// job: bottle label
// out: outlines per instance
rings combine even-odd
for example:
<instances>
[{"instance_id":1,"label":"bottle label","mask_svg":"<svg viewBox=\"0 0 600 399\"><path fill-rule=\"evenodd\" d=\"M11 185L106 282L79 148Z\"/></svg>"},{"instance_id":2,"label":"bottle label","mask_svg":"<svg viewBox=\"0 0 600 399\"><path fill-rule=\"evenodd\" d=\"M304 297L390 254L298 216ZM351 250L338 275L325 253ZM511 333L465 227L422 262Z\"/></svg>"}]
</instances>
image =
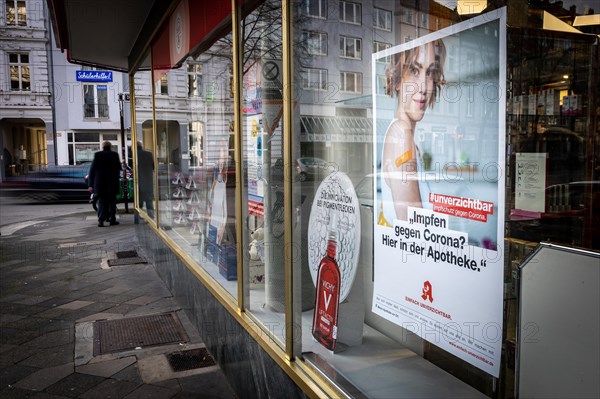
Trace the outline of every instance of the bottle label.
<instances>
[{"instance_id":1,"label":"bottle label","mask_svg":"<svg viewBox=\"0 0 600 399\"><path fill-rule=\"evenodd\" d=\"M339 285L340 279L339 270L334 259L326 257L321 264L317 284L315 311L313 322L313 336L325 347L330 350L334 350L337 337L337 322L339 302Z\"/></svg>"}]
</instances>

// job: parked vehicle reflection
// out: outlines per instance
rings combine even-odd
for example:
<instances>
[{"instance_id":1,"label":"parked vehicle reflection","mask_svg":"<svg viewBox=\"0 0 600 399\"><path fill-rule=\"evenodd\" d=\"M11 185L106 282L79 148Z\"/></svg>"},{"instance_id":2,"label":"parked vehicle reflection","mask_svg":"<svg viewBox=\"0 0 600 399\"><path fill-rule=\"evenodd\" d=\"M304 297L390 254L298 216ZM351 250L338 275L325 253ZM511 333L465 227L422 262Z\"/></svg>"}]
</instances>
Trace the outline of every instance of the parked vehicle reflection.
<instances>
[{"instance_id":1,"label":"parked vehicle reflection","mask_svg":"<svg viewBox=\"0 0 600 399\"><path fill-rule=\"evenodd\" d=\"M51 165L39 170L16 176L7 177L5 181L0 182L0 195L6 197L11 197L20 199L26 202L88 202L90 199L90 194L87 190L87 177L91 163L88 162L77 165L63 165L57 166ZM130 169L127 173L128 183L128 197L130 201L133 196L133 182ZM122 202L123 197L121 192L118 198L118 202Z\"/></svg>"}]
</instances>

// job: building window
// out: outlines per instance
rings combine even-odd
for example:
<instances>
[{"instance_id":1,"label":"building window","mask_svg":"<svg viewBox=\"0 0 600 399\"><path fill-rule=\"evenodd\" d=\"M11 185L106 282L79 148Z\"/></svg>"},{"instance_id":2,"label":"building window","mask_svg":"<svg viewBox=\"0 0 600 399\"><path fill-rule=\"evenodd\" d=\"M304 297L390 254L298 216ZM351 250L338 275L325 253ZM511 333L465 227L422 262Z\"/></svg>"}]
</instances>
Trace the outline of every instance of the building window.
<instances>
[{"instance_id":1,"label":"building window","mask_svg":"<svg viewBox=\"0 0 600 399\"><path fill-rule=\"evenodd\" d=\"M233 66L231 63L228 67L228 71L229 93L229 98L233 99L234 97L234 91L233 70Z\"/></svg>"},{"instance_id":2,"label":"building window","mask_svg":"<svg viewBox=\"0 0 600 399\"><path fill-rule=\"evenodd\" d=\"M188 97L202 97L203 93L202 86L203 82L202 73L202 64L187 64L188 78Z\"/></svg>"},{"instance_id":3,"label":"building window","mask_svg":"<svg viewBox=\"0 0 600 399\"><path fill-rule=\"evenodd\" d=\"M304 11L307 15L315 18L319 18L326 19L327 17L327 0L305 0L302 6Z\"/></svg>"},{"instance_id":4,"label":"building window","mask_svg":"<svg viewBox=\"0 0 600 399\"><path fill-rule=\"evenodd\" d=\"M11 87L11 91L30 91L31 89L29 58L28 54L9 54L9 68Z\"/></svg>"},{"instance_id":5,"label":"building window","mask_svg":"<svg viewBox=\"0 0 600 399\"><path fill-rule=\"evenodd\" d=\"M189 123L188 145L190 158L190 162L189 164L191 168L200 167L203 165L203 143L204 127L204 123L200 121L193 121Z\"/></svg>"},{"instance_id":6,"label":"building window","mask_svg":"<svg viewBox=\"0 0 600 399\"><path fill-rule=\"evenodd\" d=\"M376 78L376 94L381 95L385 95L386 93L387 79L385 75L377 75Z\"/></svg>"},{"instance_id":7,"label":"building window","mask_svg":"<svg viewBox=\"0 0 600 399\"><path fill-rule=\"evenodd\" d=\"M302 72L303 82L303 88L307 89L316 90L327 90L327 69L321 69L309 68Z\"/></svg>"},{"instance_id":8,"label":"building window","mask_svg":"<svg viewBox=\"0 0 600 399\"><path fill-rule=\"evenodd\" d=\"M25 26L27 25L26 16L26 2L23 0L6 0L6 8L5 6L6 14L6 25L12 25Z\"/></svg>"},{"instance_id":9,"label":"building window","mask_svg":"<svg viewBox=\"0 0 600 399\"><path fill-rule=\"evenodd\" d=\"M108 102L107 85L84 84L83 88L84 92L84 118L108 118L109 115L108 110Z\"/></svg>"},{"instance_id":10,"label":"building window","mask_svg":"<svg viewBox=\"0 0 600 399\"><path fill-rule=\"evenodd\" d=\"M343 22L348 23L360 25L362 21L361 8L361 4L353 3L345 1L340 1L339 6L339 20Z\"/></svg>"},{"instance_id":11,"label":"building window","mask_svg":"<svg viewBox=\"0 0 600 399\"><path fill-rule=\"evenodd\" d=\"M361 39L342 36L340 36L340 55L346 58L361 59Z\"/></svg>"},{"instance_id":12,"label":"building window","mask_svg":"<svg viewBox=\"0 0 600 399\"><path fill-rule=\"evenodd\" d=\"M327 55L328 48L327 45L327 34L319 32L303 31L303 42L306 43L307 50L310 55Z\"/></svg>"},{"instance_id":13,"label":"building window","mask_svg":"<svg viewBox=\"0 0 600 399\"><path fill-rule=\"evenodd\" d=\"M168 95L168 77L167 73L165 73L161 75L160 79L156 82L155 89L156 94L164 95Z\"/></svg>"},{"instance_id":14,"label":"building window","mask_svg":"<svg viewBox=\"0 0 600 399\"><path fill-rule=\"evenodd\" d=\"M374 28L388 31L392 31L392 16L391 11L375 8L374 7L373 14L373 24Z\"/></svg>"},{"instance_id":15,"label":"building window","mask_svg":"<svg viewBox=\"0 0 600 399\"><path fill-rule=\"evenodd\" d=\"M421 15L421 27L426 28L428 27L429 14L423 13Z\"/></svg>"},{"instance_id":16,"label":"building window","mask_svg":"<svg viewBox=\"0 0 600 399\"><path fill-rule=\"evenodd\" d=\"M342 92L357 93L361 93L362 83L362 74L354 72L340 72L340 89Z\"/></svg>"},{"instance_id":17,"label":"building window","mask_svg":"<svg viewBox=\"0 0 600 399\"><path fill-rule=\"evenodd\" d=\"M406 10L405 13L405 17L404 22L412 25L413 23L413 14L412 10Z\"/></svg>"},{"instance_id":18,"label":"building window","mask_svg":"<svg viewBox=\"0 0 600 399\"><path fill-rule=\"evenodd\" d=\"M388 49L392 46L388 43L379 42L375 41L372 43L374 44L373 51L375 53ZM387 57L378 58L376 62L380 62L388 64L391 62L391 56L387 56Z\"/></svg>"}]
</instances>

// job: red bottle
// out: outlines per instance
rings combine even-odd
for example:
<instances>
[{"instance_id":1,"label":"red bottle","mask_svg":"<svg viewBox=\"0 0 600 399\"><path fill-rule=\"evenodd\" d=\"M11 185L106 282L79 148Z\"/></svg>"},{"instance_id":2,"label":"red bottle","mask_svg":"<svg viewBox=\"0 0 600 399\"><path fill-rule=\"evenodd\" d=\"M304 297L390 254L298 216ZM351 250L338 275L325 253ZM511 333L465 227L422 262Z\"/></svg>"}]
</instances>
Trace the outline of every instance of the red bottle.
<instances>
[{"instance_id":1,"label":"red bottle","mask_svg":"<svg viewBox=\"0 0 600 399\"><path fill-rule=\"evenodd\" d=\"M341 278L339 268L336 260L337 242L337 232L331 229L328 234L327 249L325 257L321 260L318 271L315 307L312 332L314 338L318 341L326 348L332 351L335 349L337 338L337 328Z\"/></svg>"}]
</instances>

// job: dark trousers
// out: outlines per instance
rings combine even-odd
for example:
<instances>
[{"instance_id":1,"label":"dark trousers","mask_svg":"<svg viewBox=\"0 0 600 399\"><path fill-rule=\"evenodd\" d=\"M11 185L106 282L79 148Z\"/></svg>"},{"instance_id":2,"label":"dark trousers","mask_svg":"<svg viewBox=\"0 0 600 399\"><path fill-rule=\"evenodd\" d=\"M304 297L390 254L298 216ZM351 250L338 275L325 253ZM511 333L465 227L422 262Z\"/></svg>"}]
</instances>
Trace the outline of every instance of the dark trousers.
<instances>
[{"instance_id":1,"label":"dark trousers","mask_svg":"<svg viewBox=\"0 0 600 399\"><path fill-rule=\"evenodd\" d=\"M98 198L98 221L101 223L105 221L113 222L116 221L116 196L104 196Z\"/></svg>"},{"instance_id":2,"label":"dark trousers","mask_svg":"<svg viewBox=\"0 0 600 399\"><path fill-rule=\"evenodd\" d=\"M138 204L140 208L143 208L144 204L145 203L147 214L152 218L154 218L153 197L153 192L148 192L140 190L139 193L139 202Z\"/></svg>"}]
</instances>

